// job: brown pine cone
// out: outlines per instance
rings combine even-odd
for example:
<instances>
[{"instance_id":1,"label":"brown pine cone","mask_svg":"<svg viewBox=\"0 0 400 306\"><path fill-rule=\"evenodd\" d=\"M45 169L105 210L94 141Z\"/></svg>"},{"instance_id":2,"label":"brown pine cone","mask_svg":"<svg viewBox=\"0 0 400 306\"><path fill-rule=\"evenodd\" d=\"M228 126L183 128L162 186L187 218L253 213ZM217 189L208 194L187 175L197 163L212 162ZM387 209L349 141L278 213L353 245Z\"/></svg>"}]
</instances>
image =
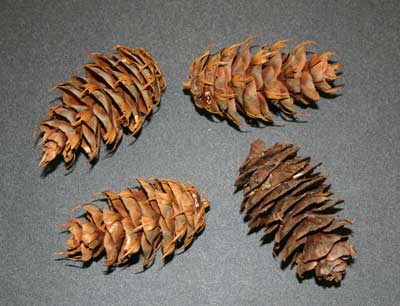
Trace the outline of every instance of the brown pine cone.
<instances>
[{"instance_id":1,"label":"brown pine cone","mask_svg":"<svg viewBox=\"0 0 400 306\"><path fill-rule=\"evenodd\" d=\"M243 190L244 196L241 209L245 212L249 227L253 231L264 228L264 239L274 237L274 255L281 253L283 263L290 259L293 264L297 265L297 273L301 278L307 271L313 271L317 279L332 282L340 282L344 276L347 267L355 253L353 246L348 242L349 230L342 228L351 223L351 220L338 218L332 208L343 200L331 200L330 185L324 183L328 175L312 172L322 164L310 165L310 158L296 156L300 148L288 143L278 143L271 147L266 147L263 141L258 140L251 144L249 155L240 168L240 174L235 184L238 190Z\"/></svg>"},{"instance_id":2,"label":"brown pine cone","mask_svg":"<svg viewBox=\"0 0 400 306\"><path fill-rule=\"evenodd\" d=\"M286 44L286 40L277 41L270 49L265 44L252 56L250 52L250 43L254 37L250 37L240 43L229 46L212 55L208 49L199 57L194 60L190 68L190 79L183 83L184 88L190 90L196 107L216 115L227 118L236 125L240 126L239 112L247 118L259 120L269 124L274 122L269 107L274 107L282 113L292 118L298 113L293 105L295 101L304 106L309 106L321 98L319 92L330 94L335 94L338 88L331 83L340 77L336 71L343 65L330 63L328 59L336 53L328 51L319 55L313 53L308 58L305 46L315 43L311 41L302 42L295 47L292 53L285 54L280 51Z\"/></svg>"},{"instance_id":3,"label":"brown pine cone","mask_svg":"<svg viewBox=\"0 0 400 306\"><path fill-rule=\"evenodd\" d=\"M152 113L152 109L160 103L161 95L166 85L158 64L153 58L149 51L141 48L132 49L118 45L114 47L118 54L109 56L99 53L90 53L94 63L83 65L86 74L85 78L74 76L69 81L55 86L62 93L62 104L51 107L45 119L40 123L39 128L43 133L40 142L43 146L44 153L40 162L40 166L46 166L58 156L62 155L67 169L73 165L78 152L81 148L92 162L98 156L101 138L111 151L115 149L122 137L124 129L133 136L140 130L146 118Z\"/></svg>"},{"instance_id":4,"label":"brown pine cone","mask_svg":"<svg viewBox=\"0 0 400 306\"><path fill-rule=\"evenodd\" d=\"M162 248L163 258L174 253L176 248L185 249L192 243L194 239L205 227L205 212L209 205L207 198L201 198L195 186L177 180L161 179L149 179L137 178L141 188L128 188L118 193L108 190L101 193L106 197L109 208L104 210L90 203L78 206L86 211L85 218L68 220L66 227L71 234L66 244L67 251L58 254L68 256L64 259L75 261L89 262L100 257L105 252L106 258L104 262L104 266L120 265L124 264L135 254L139 253L142 258L143 268L152 263L158 249Z\"/></svg>"}]
</instances>

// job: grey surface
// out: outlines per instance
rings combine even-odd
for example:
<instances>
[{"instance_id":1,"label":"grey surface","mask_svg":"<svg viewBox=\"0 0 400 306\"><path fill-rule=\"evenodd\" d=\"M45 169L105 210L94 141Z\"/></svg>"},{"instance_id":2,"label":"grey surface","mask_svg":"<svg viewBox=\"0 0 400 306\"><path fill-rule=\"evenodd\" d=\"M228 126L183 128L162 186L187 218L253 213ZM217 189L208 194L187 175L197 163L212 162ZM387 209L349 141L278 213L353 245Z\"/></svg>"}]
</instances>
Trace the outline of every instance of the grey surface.
<instances>
[{"instance_id":1,"label":"grey surface","mask_svg":"<svg viewBox=\"0 0 400 306\"><path fill-rule=\"evenodd\" d=\"M238 1L231 3L196 1L147 2L135 1L1 1L0 22L1 139L0 256L0 305L347 305L399 305L400 270L399 265L399 127L399 5L397 1L280 1ZM346 200L342 214L354 220L352 241L359 252L340 288L322 288L311 279L299 284L292 269L282 271L271 255L272 245L258 246L261 233L247 236L247 227L239 213L241 194L233 195L233 182L251 141L259 137L270 144L277 141L288 141L302 146L301 153L324 162L322 170L331 174L330 181L336 194ZM292 37L292 44L308 39L319 42L314 51L334 50L345 67L345 87L342 96L332 100L321 99L318 110L305 110L311 116L308 123L288 123L283 127L245 128L246 133L239 133L225 122L213 123L197 113L188 96L182 93L181 82L187 77L189 64L210 44L215 43L220 47L239 41L252 34L260 34L260 42ZM83 155L71 175L66 175L62 165L44 178L38 165L42 150L34 147L33 131L57 94L47 92L50 87L81 71L79 66L87 61L86 52L93 51L109 52L114 44L148 48L159 62L169 84L160 108L132 146L126 137L110 159L103 151L97 166L91 168ZM140 266L117 270L106 276L101 261L86 269L74 268L54 259L53 252L62 250L66 235L60 235L57 227L73 215L70 211L75 204L90 200L93 193L109 188L120 189L131 184L125 179L136 176L151 177L172 177L193 181L212 202L212 208L208 214L206 230L186 253L177 256L164 267L159 259L144 273L138 273Z\"/></svg>"}]
</instances>

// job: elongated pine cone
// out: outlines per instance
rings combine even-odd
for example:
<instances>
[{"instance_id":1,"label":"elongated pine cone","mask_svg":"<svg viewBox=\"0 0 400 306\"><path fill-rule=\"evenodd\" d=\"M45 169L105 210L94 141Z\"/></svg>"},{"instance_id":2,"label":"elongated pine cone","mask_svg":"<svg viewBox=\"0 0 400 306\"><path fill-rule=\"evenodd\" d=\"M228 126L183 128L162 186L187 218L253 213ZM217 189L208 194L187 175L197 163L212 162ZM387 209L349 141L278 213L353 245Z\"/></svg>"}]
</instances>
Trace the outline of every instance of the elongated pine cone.
<instances>
[{"instance_id":1,"label":"elongated pine cone","mask_svg":"<svg viewBox=\"0 0 400 306\"><path fill-rule=\"evenodd\" d=\"M310 165L310 158L306 158L297 156L299 147L286 143L278 143L271 147L267 148L262 140L257 140L251 146L249 155L240 169L240 175L235 184L238 190L243 190L244 198L241 209L246 213L246 218L251 231L258 230L264 228L264 239L274 236L274 255L281 253L282 262L284 263L291 258L292 264L297 265L297 274L301 277L308 271L314 272L317 279L332 282L340 282L344 276L347 267L355 252L353 246L348 242L349 230L342 227L351 224L351 220L338 218L332 208L343 200L331 200L330 185L324 183L328 175L312 172L322 164Z\"/></svg>"},{"instance_id":2,"label":"elongated pine cone","mask_svg":"<svg viewBox=\"0 0 400 306\"><path fill-rule=\"evenodd\" d=\"M86 211L85 218L68 220L66 227L71 234L66 244L67 251L58 254L65 255L67 260L89 262L100 257L105 250L106 258L103 264L108 267L116 264L123 265L135 254L139 253L142 258L142 263L145 268L152 263L158 249L162 248L163 258L173 254L176 248L185 249L191 244L194 239L205 227L205 212L209 205L207 198L201 198L195 186L177 180L159 179L148 179L138 178L139 188L128 188L118 193L109 190L102 192L108 203L108 209L102 209L90 203L78 206Z\"/></svg>"},{"instance_id":3,"label":"elongated pine cone","mask_svg":"<svg viewBox=\"0 0 400 306\"><path fill-rule=\"evenodd\" d=\"M101 138L112 152L121 139L124 129L134 135L140 130L146 118L152 113L152 109L160 103L161 95L166 85L158 64L153 58L149 51L141 48L132 49L117 44L114 48L118 54L109 56L99 53L90 53L93 63L83 65L85 72L86 78L74 76L68 81L55 86L62 94L62 105L52 106L45 119L40 123L39 128L42 132L41 142L44 153L40 162L40 166L46 166L58 156L62 154L65 164L67 168L73 165L79 149L83 150L91 162L98 156Z\"/></svg>"},{"instance_id":4,"label":"elongated pine cone","mask_svg":"<svg viewBox=\"0 0 400 306\"><path fill-rule=\"evenodd\" d=\"M333 81L340 77L337 73L337 69L341 68L341 64L333 64L328 61L329 57L334 56L334 52L329 51L318 55L313 52L308 59L305 46L315 43L311 41L302 42L295 47L292 53L285 54L280 51L286 44L286 40L277 41L270 49L265 44L252 56L250 52L250 43L254 37L250 37L242 42L227 47L212 55L208 49L199 57L194 60L190 68L190 78L183 85L185 89L190 89L196 107L213 114L225 117L236 125L240 126L239 112L245 117L262 121L269 124L274 122L270 110L271 106L288 116L293 117L298 113L293 105L295 101L305 106L311 105L321 98L319 92L334 94L338 88L333 85Z\"/></svg>"}]
</instances>

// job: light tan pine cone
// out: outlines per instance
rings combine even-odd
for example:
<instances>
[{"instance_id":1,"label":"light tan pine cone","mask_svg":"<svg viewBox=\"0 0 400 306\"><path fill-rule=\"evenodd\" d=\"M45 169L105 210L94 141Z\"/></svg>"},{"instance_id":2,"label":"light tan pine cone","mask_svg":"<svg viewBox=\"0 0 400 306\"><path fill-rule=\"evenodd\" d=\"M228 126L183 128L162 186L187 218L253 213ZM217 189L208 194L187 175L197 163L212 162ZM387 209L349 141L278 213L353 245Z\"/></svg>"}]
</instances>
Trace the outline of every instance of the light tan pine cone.
<instances>
[{"instance_id":1,"label":"light tan pine cone","mask_svg":"<svg viewBox=\"0 0 400 306\"><path fill-rule=\"evenodd\" d=\"M324 182L329 175L312 172L322 163L310 165L310 158L296 156L300 148L288 143L277 143L271 147L266 147L263 141L257 140L251 146L249 155L241 167L239 176L235 184L238 190L243 190L244 198L241 209L245 212L251 232L264 228L264 239L274 237L274 255L281 254L282 262L286 263L289 259L297 268L297 273L300 278L307 272L313 272L318 280L333 282L340 282L344 276L347 267L355 253L355 249L348 241L349 231L343 227L351 224L351 220L338 218L333 210L334 206L344 201L329 199L333 192L329 192L330 186Z\"/></svg>"},{"instance_id":2,"label":"light tan pine cone","mask_svg":"<svg viewBox=\"0 0 400 306\"><path fill-rule=\"evenodd\" d=\"M270 109L272 107L278 110L283 114L293 118L297 113L294 105L294 101L306 107L313 104L320 99L320 92L327 94L335 94L338 88L333 85L333 81L341 77L336 71L343 65L331 63L328 59L336 54L330 51L320 54L312 53L308 57L305 46L316 43L308 40L297 45L291 53L286 54L281 51L286 44L287 40L279 40L269 48L265 44L252 56L250 52L252 36L240 43L229 46L212 55L208 49L192 62L190 69L190 78L182 85L192 94L196 107L210 113L226 118L239 127L241 123L238 113L239 112L246 118L258 120L268 123L274 123Z\"/></svg>"},{"instance_id":3,"label":"light tan pine cone","mask_svg":"<svg viewBox=\"0 0 400 306\"><path fill-rule=\"evenodd\" d=\"M133 255L140 254L142 258L142 263L145 268L153 262L158 249L162 248L163 258L173 254L177 248L185 249L192 243L195 238L205 227L205 213L209 205L208 199L200 196L195 186L177 180L163 179L149 179L137 178L140 188L128 188L117 193L109 190L102 192L108 202L108 208L102 209L91 203L78 206L86 211L85 218L74 218L67 221L66 228L71 234L66 243L67 250L58 254L66 255L65 259L75 261L88 262L101 257L105 251L104 265L108 267L115 265L122 265L128 262Z\"/></svg>"},{"instance_id":4,"label":"light tan pine cone","mask_svg":"<svg viewBox=\"0 0 400 306\"><path fill-rule=\"evenodd\" d=\"M110 56L99 53L90 53L93 63L83 65L85 72L85 77L74 76L68 81L54 87L62 93L62 104L51 107L46 118L38 125L42 133L40 142L43 146L43 156L40 162L40 166L45 166L61 155L67 168L71 167L74 163L79 150L84 151L91 162L98 156L101 139L111 151L115 149L121 139L124 130L133 136L139 132L145 120L160 102L161 95L166 85L158 64L153 58L149 51L141 48L132 49L118 45L114 47L117 53Z\"/></svg>"}]
</instances>

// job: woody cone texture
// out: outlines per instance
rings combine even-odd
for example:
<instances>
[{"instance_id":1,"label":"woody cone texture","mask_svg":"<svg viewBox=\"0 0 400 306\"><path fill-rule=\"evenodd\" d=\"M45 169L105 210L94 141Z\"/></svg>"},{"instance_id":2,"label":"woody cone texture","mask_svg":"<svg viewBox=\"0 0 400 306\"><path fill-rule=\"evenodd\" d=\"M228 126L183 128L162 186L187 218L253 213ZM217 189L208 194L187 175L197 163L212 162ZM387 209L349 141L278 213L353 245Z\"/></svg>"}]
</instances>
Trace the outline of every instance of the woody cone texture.
<instances>
[{"instance_id":1,"label":"woody cone texture","mask_svg":"<svg viewBox=\"0 0 400 306\"><path fill-rule=\"evenodd\" d=\"M112 152L121 139L124 130L133 135L138 134L146 118L152 113L152 109L160 103L161 95L166 85L158 64L153 58L149 51L141 48L132 49L119 45L114 47L117 54L109 56L99 53L90 53L93 63L83 65L85 72L85 77L72 77L69 81L55 86L62 94L62 104L51 107L45 119L40 123L39 128L42 132L41 142L44 153L39 165L45 166L61 154L67 168L73 165L78 152L81 148L92 162L98 155L101 139Z\"/></svg>"},{"instance_id":2,"label":"woody cone texture","mask_svg":"<svg viewBox=\"0 0 400 306\"><path fill-rule=\"evenodd\" d=\"M105 252L105 257L104 265L108 267L116 264L123 265L135 254L140 254L142 258L142 263L145 268L152 263L158 249L162 249L163 257L173 254L177 248L186 249L194 239L205 227L205 211L209 206L208 199L200 197L196 187L190 184L175 180L161 179L138 179L140 187L133 189L129 188L117 193L110 191L101 192L106 198L108 205L108 209L102 209L92 204L85 204L77 207L84 209L86 213L84 218L67 220L66 228L71 234L66 244L67 251L58 254L66 255L65 259L74 261L89 262L100 257Z\"/></svg>"},{"instance_id":3,"label":"woody cone texture","mask_svg":"<svg viewBox=\"0 0 400 306\"><path fill-rule=\"evenodd\" d=\"M307 106L314 104L320 97L320 92L328 94L335 94L338 88L331 83L338 78L337 70L342 65L329 63L328 59L336 53L328 51L319 55L314 53L307 57L305 46L316 43L308 40L297 45L291 53L282 53L282 49L286 44L286 40L279 40L269 48L265 44L252 56L250 52L250 43L254 37L250 37L242 42L227 47L212 55L208 49L190 65L190 79L183 83L184 88L190 90L197 107L213 114L225 117L236 125L240 126L239 112L245 117L262 121L269 124L274 122L270 110L271 106L285 115L292 117L299 113L295 110L294 102Z\"/></svg>"},{"instance_id":4,"label":"woody cone texture","mask_svg":"<svg viewBox=\"0 0 400 306\"><path fill-rule=\"evenodd\" d=\"M344 276L347 267L355 252L353 247L348 241L349 231L342 227L351 224L351 220L338 218L332 211L334 206L344 201L331 199L330 185L325 184L327 175L313 172L321 163L314 165L309 164L311 159L297 156L299 148L291 144L285 143L278 143L271 147L266 147L262 140L257 140L251 146L249 155L240 169L240 175L235 184L238 190L243 190L244 198L242 205L242 209L246 214L251 231L264 228L264 238L274 237L274 256L280 253L283 263L291 259L292 264L297 265L297 273L300 278L307 272L314 272L316 279L331 282L340 282Z\"/></svg>"}]
</instances>

